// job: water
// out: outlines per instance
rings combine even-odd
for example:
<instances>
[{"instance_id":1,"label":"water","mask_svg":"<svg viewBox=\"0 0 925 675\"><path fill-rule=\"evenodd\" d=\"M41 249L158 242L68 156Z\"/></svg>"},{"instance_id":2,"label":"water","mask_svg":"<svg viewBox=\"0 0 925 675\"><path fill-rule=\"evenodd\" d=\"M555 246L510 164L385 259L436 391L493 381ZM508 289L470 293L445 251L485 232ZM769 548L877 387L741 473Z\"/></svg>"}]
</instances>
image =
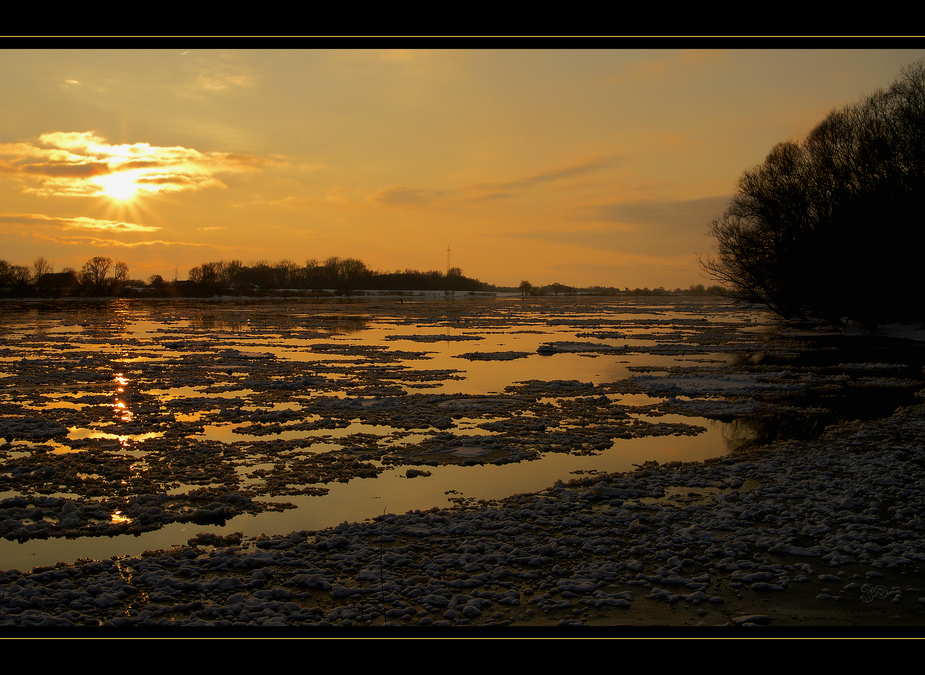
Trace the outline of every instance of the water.
<instances>
[{"instance_id":1,"label":"water","mask_svg":"<svg viewBox=\"0 0 925 675\"><path fill-rule=\"evenodd\" d=\"M751 307L740 308L715 298L456 298L369 298L320 300L4 301L0 321L0 420L13 440L0 445L0 496L63 496L82 504L105 504L116 519L138 494L187 495L196 489L241 491L260 503L289 503L292 508L233 516L223 524L172 523L142 534L0 542L0 568L20 568L129 554L181 544L199 532L278 534L371 518L382 513L434 508L540 490L558 481L603 472L626 471L646 461L695 461L730 453L742 439L741 427L665 406L678 395L638 389L633 378L645 373L724 372L745 354L765 353L780 342L775 319ZM554 346L549 356L537 352L542 345ZM428 474L408 478L408 468Z\"/></svg>"}]
</instances>

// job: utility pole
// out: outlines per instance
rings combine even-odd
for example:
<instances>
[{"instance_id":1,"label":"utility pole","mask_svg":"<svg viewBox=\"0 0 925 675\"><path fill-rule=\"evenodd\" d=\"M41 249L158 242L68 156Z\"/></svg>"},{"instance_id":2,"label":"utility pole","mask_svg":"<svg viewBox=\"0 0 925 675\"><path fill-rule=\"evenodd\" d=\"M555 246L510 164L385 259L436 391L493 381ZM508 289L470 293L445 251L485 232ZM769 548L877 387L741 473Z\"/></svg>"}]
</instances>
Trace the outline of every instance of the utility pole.
<instances>
[{"instance_id":1,"label":"utility pole","mask_svg":"<svg viewBox=\"0 0 925 675\"><path fill-rule=\"evenodd\" d=\"M447 253L447 276L449 276L450 269L450 248L448 244Z\"/></svg>"}]
</instances>

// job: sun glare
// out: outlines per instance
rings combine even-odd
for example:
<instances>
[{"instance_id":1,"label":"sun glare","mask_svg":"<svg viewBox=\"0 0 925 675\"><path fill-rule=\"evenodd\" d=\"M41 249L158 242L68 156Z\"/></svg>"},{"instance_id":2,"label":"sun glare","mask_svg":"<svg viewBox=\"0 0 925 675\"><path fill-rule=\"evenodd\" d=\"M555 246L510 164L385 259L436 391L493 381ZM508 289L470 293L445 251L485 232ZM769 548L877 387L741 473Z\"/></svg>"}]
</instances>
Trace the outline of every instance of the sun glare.
<instances>
[{"instance_id":1,"label":"sun glare","mask_svg":"<svg viewBox=\"0 0 925 675\"><path fill-rule=\"evenodd\" d=\"M121 201L131 200L138 192L139 187L135 180L134 174L128 173L114 173L103 177L100 181L102 188L102 193L112 198Z\"/></svg>"}]
</instances>

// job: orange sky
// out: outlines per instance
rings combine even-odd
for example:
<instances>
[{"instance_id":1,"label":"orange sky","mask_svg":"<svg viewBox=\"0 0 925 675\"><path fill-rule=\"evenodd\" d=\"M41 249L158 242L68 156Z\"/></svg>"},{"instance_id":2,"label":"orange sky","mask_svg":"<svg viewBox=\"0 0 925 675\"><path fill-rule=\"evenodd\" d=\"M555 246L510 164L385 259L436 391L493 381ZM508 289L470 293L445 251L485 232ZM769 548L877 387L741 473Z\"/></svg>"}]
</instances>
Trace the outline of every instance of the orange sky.
<instances>
[{"instance_id":1,"label":"orange sky","mask_svg":"<svg viewBox=\"0 0 925 675\"><path fill-rule=\"evenodd\" d=\"M27 266L42 255L59 271L101 254L128 263L131 278L185 278L190 268L206 261L238 259L246 263L353 257L380 271L446 269L447 257L467 275L501 286L520 283L682 288L704 282L696 257L713 251L706 227L722 210L743 171L761 162L775 143L804 135L832 109L857 101L894 80L902 67L925 57L925 49L826 49L825 41L808 49L723 49L705 40L701 49L626 49L570 48L524 49L513 39L504 48L414 49L396 39L395 49L363 48L363 41L329 49L272 48L275 43L241 41L236 49L210 48L210 42L191 40L188 48L76 49L29 48L0 50L0 259Z\"/></svg>"}]
</instances>

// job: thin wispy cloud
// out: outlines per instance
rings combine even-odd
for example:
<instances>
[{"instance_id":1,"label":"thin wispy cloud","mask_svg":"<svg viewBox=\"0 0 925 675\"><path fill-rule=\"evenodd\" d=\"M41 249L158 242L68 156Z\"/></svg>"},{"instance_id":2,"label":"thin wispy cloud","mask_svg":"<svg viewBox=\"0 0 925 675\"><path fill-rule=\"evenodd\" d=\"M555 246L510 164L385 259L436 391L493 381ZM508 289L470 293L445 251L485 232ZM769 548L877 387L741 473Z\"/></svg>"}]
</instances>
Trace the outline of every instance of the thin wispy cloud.
<instances>
[{"instance_id":1,"label":"thin wispy cloud","mask_svg":"<svg viewBox=\"0 0 925 675\"><path fill-rule=\"evenodd\" d=\"M125 249L129 250L162 248L163 249L180 247L185 248L223 248L213 243L199 243L195 242L163 240L159 239L128 242L115 239L88 236L84 237L71 237L37 234L33 237L46 243L72 247L87 246L105 249Z\"/></svg>"},{"instance_id":2,"label":"thin wispy cloud","mask_svg":"<svg viewBox=\"0 0 925 675\"><path fill-rule=\"evenodd\" d=\"M571 221L596 224L555 229L537 228L507 234L513 237L595 250L607 250L649 256L692 256L692 229L705 234L709 222L723 211L730 196L715 196L700 199L652 201L597 205L576 211ZM704 235L703 243L705 248L709 243Z\"/></svg>"},{"instance_id":3,"label":"thin wispy cloud","mask_svg":"<svg viewBox=\"0 0 925 675\"><path fill-rule=\"evenodd\" d=\"M252 70L239 55L227 52L216 55L204 55L194 51L185 51L180 55L193 63L190 67L196 70L193 82L193 88L206 93L215 92L223 92L228 90L253 87L257 79Z\"/></svg>"},{"instance_id":4,"label":"thin wispy cloud","mask_svg":"<svg viewBox=\"0 0 925 675\"><path fill-rule=\"evenodd\" d=\"M614 166L618 161L618 156L607 156L603 157L593 157L576 164L546 171L511 181L498 183L486 183L478 186L488 190L504 190L528 188L541 184L584 175Z\"/></svg>"},{"instance_id":5,"label":"thin wispy cloud","mask_svg":"<svg viewBox=\"0 0 925 675\"><path fill-rule=\"evenodd\" d=\"M118 234L118 231L94 231L92 227L86 229L82 232L76 229L56 228L31 228L25 231L17 230L18 234L26 238L64 249L71 248L81 249L88 246L96 248L138 250L155 249L182 249L221 248L214 243L207 243L159 238L155 239L145 238L128 241L105 236L107 234ZM6 230L2 224L11 217L7 216L0 216L0 234Z\"/></svg>"},{"instance_id":6,"label":"thin wispy cloud","mask_svg":"<svg viewBox=\"0 0 925 675\"><path fill-rule=\"evenodd\" d=\"M721 195L689 200L636 201L632 202L595 205L586 207L578 211L578 218L630 225L652 225L657 224L669 227L687 227L699 222L705 230L711 220L722 212L730 199L730 195Z\"/></svg>"},{"instance_id":7,"label":"thin wispy cloud","mask_svg":"<svg viewBox=\"0 0 925 675\"><path fill-rule=\"evenodd\" d=\"M497 195L505 196L517 191L526 190L541 185L574 178L609 169L620 165L622 158L618 155L608 155L604 156L592 157L577 163L526 176L511 181L476 184L474 187L487 193L486 196Z\"/></svg>"},{"instance_id":8,"label":"thin wispy cloud","mask_svg":"<svg viewBox=\"0 0 925 675\"><path fill-rule=\"evenodd\" d=\"M439 200L445 198L447 193L442 191L419 189L402 186L395 186L380 190L372 195L371 200L375 205L398 207L414 207L430 205Z\"/></svg>"},{"instance_id":9,"label":"thin wispy cloud","mask_svg":"<svg viewBox=\"0 0 925 675\"><path fill-rule=\"evenodd\" d=\"M162 229L157 226L144 225L128 222L94 218L81 216L77 217L55 217L42 214L0 214L0 224L4 223L30 227L42 226L67 230L93 230L126 233L153 232Z\"/></svg>"},{"instance_id":10,"label":"thin wispy cloud","mask_svg":"<svg viewBox=\"0 0 925 675\"><path fill-rule=\"evenodd\" d=\"M102 220L85 217L77 217L69 219L61 219L62 225L65 229L73 229L100 230L125 233L146 232L160 231L161 227L142 225L120 221Z\"/></svg>"}]
</instances>

